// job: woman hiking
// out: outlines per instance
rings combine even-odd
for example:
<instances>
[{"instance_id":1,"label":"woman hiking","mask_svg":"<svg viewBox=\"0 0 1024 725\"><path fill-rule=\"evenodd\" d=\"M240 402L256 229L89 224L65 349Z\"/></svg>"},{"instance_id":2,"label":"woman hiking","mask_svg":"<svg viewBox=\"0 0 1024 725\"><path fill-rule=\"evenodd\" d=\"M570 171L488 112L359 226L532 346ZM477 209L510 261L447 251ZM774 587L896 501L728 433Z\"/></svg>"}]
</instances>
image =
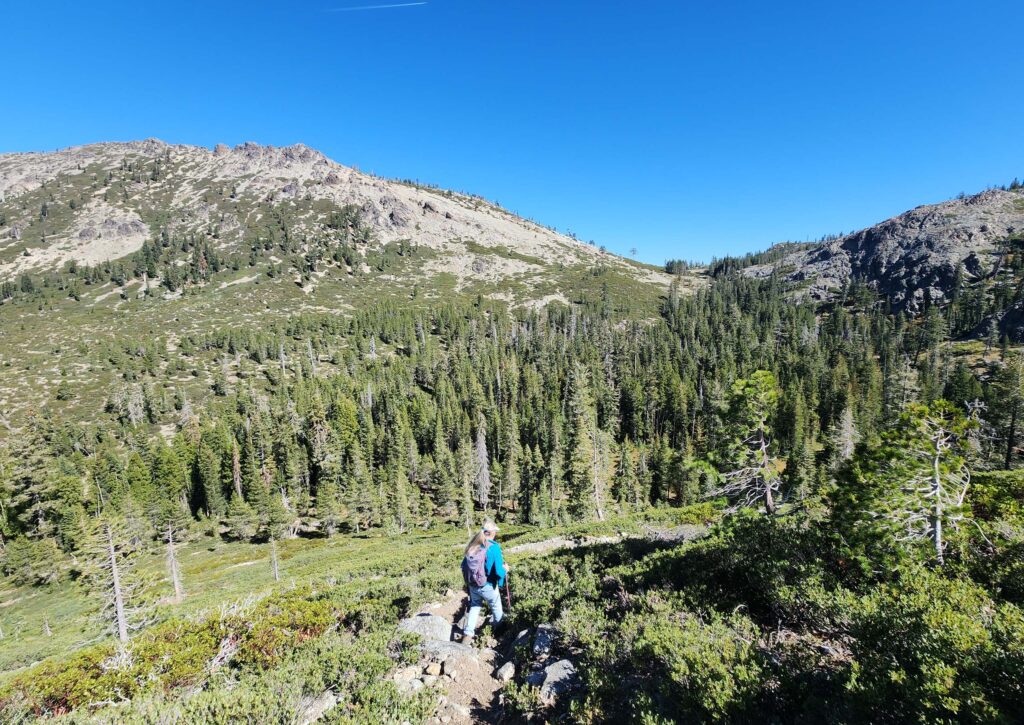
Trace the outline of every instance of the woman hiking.
<instances>
[{"instance_id":1,"label":"woman hiking","mask_svg":"<svg viewBox=\"0 0 1024 725\"><path fill-rule=\"evenodd\" d=\"M463 633L462 641L466 643L472 642L481 608L485 602L492 612L492 622L496 626L502 621L503 613L500 591L510 567L504 563L500 545L494 538L499 529L492 519L486 519L483 523L482 529L471 538L466 548L462 566L463 575L469 594L470 605Z\"/></svg>"}]
</instances>

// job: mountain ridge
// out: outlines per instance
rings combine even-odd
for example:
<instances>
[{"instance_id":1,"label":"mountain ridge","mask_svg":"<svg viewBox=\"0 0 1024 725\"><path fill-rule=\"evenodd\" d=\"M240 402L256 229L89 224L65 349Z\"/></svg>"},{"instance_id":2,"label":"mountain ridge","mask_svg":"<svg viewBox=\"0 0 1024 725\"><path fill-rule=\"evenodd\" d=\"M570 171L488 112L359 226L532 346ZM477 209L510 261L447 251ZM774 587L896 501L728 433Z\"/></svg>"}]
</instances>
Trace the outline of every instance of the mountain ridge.
<instances>
[{"instance_id":1,"label":"mountain ridge","mask_svg":"<svg viewBox=\"0 0 1024 725\"><path fill-rule=\"evenodd\" d=\"M480 197L373 176L332 161L320 152L302 144L278 148L249 142L231 148L220 144L212 149L152 140L90 144L53 152L23 152L0 155L0 208L7 220L0 228L0 278L12 278L23 272L53 270L67 263L98 264L138 252L147 234L191 235L209 229L222 250L265 236L267 209L292 207L288 234L324 234L330 213L353 205L379 245L407 239L438 251L443 259L435 268L453 271L461 282L504 275L528 276L539 265L522 260L505 260L484 271L467 258L467 240L488 249L505 246L525 255L556 264L590 264L600 260L647 282L667 287L670 277L650 267L635 264L514 214ZM47 199L35 199L54 186L67 198L50 200L76 204L76 212L47 225L38 223L53 209L43 209ZM110 174L129 171L130 176L115 195L109 192Z\"/></svg>"},{"instance_id":2,"label":"mountain ridge","mask_svg":"<svg viewBox=\"0 0 1024 725\"><path fill-rule=\"evenodd\" d=\"M976 281L998 273L1003 259L1012 249L1013 243L1024 240L1024 195L1017 190L990 189L980 193L934 204L922 205L867 228L829 240L809 249L800 249L769 263L748 266L743 273L758 278L780 273L787 281L801 285L805 293L816 299L828 300L853 279L865 280L899 309L910 312L920 312L928 302L943 303L951 301L956 285L964 280Z\"/></svg>"}]
</instances>

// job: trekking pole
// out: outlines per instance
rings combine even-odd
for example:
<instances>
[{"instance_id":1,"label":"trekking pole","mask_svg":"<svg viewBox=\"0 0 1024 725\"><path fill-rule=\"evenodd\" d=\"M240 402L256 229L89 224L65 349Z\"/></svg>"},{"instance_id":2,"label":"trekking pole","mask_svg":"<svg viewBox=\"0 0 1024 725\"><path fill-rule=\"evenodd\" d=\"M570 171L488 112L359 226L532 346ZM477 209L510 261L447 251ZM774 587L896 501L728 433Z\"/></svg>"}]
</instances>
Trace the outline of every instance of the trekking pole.
<instances>
[{"instance_id":1,"label":"trekking pole","mask_svg":"<svg viewBox=\"0 0 1024 725\"><path fill-rule=\"evenodd\" d=\"M510 587L509 583L510 579L510 573L506 572L505 581L505 590L507 610L511 610L511 606Z\"/></svg>"}]
</instances>

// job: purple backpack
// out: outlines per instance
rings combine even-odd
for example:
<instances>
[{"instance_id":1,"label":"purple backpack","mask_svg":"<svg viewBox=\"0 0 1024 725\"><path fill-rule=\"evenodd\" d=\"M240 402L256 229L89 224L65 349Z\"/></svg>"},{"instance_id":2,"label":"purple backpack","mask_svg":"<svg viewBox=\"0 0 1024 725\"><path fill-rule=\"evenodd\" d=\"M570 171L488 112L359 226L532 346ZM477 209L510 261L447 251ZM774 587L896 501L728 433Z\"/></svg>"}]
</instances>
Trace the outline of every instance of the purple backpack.
<instances>
[{"instance_id":1,"label":"purple backpack","mask_svg":"<svg viewBox=\"0 0 1024 725\"><path fill-rule=\"evenodd\" d=\"M462 570L465 582L469 586L480 588L487 583L486 562L486 555L490 542L486 542L483 546L478 547L465 556L462 563Z\"/></svg>"}]
</instances>

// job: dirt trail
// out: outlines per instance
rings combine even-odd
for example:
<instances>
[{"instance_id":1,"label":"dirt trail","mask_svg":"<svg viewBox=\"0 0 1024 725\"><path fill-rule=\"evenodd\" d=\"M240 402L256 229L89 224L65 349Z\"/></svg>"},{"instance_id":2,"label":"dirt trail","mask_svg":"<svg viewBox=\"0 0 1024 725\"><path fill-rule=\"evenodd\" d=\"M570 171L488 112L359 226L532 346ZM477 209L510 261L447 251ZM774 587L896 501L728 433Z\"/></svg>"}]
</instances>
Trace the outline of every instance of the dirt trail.
<instances>
[{"instance_id":1,"label":"dirt trail","mask_svg":"<svg viewBox=\"0 0 1024 725\"><path fill-rule=\"evenodd\" d=\"M421 679L438 688L438 706L433 717L428 720L429 725L446 725L450 723L499 723L503 717L500 694L504 681L497 673L510 657L517 634L511 631L504 632L500 642L489 635L489 629L481 626L479 640L473 648L456 641L429 641L424 645L424 674ZM426 604L417 611L412 619L440 617L450 628L450 640L461 635L460 623L468 608L467 593L448 590L443 600ZM526 554L546 554L556 550L619 542L628 537L621 534L616 536L590 537L576 540L559 537L537 542L508 546L504 551L505 555ZM707 530L705 526L685 525L666 530L649 527L638 538L667 541L685 541L701 535ZM417 673L395 673L400 677Z\"/></svg>"},{"instance_id":2,"label":"dirt trail","mask_svg":"<svg viewBox=\"0 0 1024 725\"><path fill-rule=\"evenodd\" d=\"M429 657L445 656L441 664L440 692L434 717L427 720L432 725L454 723L497 723L500 719L499 691L504 683L495 676L495 669L505 662L500 653L504 648L481 627L479 631L479 642L472 647L453 641L447 647L427 646L424 653ZM468 596L463 592L450 592L444 600L426 605L417 613L439 616L452 623L453 636L461 635L460 624L468 609Z\"/></svg>"},{"instance_id":3,"label":"dirt trail","mask_svg":"<svg viewBox=\"0 0 1024 725\"><path fill-rule=\"evenodd\" d=\"M566 676L575 677L575 670L569 659L553 663L541 671L550 648L553 629L549 623L521 632L505 631L500 641L491 636L488 624L490 616L486 609L482 614L477 640L472 645L456 641L461 635L460 623L469 606L467 593L448 590L442 599L425 605L397 625L399 630L420 635L422 639L420 663L402 668L390 674L400 692L410 694L422 691L437 699L434 713L427 721L428 725L463 725L471 723L501 723L504 717L500 690L515 671L510 659L517 642L528 641L533 630L533 651L535 659L539 653L543 661L533 663L535 671L527 679L538 676L543 699L555 670L563 681ZM629 537L623 533L615 536L572 539L561 537L506 547L504 554L545 554L560 549L619 542ZM643 539L680 542L698 537L708 530L706 526L684 525L666 530L645 526L643 534L632 536ZM311 697L295 721L303 725L309 725L319 720L338 703L331 689L316 697ZM556 682L548 694L556 697L560 686Z\"/></svg>"}]
</instances>

